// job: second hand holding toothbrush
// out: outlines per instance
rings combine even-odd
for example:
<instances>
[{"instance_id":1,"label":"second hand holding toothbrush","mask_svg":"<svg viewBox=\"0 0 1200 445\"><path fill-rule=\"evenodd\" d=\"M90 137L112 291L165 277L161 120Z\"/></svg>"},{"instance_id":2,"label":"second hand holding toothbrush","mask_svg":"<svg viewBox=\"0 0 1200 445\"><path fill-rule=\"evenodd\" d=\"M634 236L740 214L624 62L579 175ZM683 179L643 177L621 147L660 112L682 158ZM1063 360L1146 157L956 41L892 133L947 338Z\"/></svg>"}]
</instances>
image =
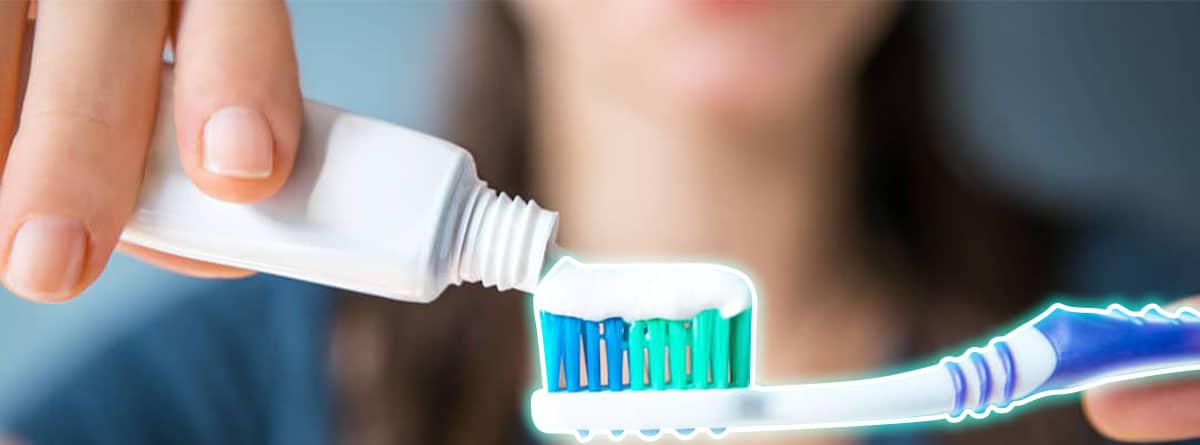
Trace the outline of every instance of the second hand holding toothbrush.
<instances>
[{"instance_id":1,"label":"second hand holding toothbrush","mask_svg":"<svg viewBox=\"0 0 1200 445\"><path fill-rule=\"evenodd\" d=\"M543 386L531 398L533 421L542 432L574 434L582 440L600 432L619 439L631 432L650 440L667 430L684 439L705 430L717 438L729 431L756 431L837 428L947 420L953 422L1007 412L1041 398L1080 391L1108 383L1200 369L1200 313L1189 307L1169 312L1154 304L1135 312L1117 304L1102 310L1055 304L1034 319L984 345L912 371L870 379L782 386L761 386L754 383L753 286L746 276L728 267L706 264L588 265L566 257L548 273L535 297L543 370ZM741 290L724 285L720 291L733 294L724 299L702 294L695 300L723 307L688 307L686 317L676 311L666 318L646 280L705 276L707 283L740 283ZM641 299L585 297L585 305L577 305L562 282L577 284L606 277L621 284L608 286L607 292L636 292Z\"/></svg>"}]
</instances>

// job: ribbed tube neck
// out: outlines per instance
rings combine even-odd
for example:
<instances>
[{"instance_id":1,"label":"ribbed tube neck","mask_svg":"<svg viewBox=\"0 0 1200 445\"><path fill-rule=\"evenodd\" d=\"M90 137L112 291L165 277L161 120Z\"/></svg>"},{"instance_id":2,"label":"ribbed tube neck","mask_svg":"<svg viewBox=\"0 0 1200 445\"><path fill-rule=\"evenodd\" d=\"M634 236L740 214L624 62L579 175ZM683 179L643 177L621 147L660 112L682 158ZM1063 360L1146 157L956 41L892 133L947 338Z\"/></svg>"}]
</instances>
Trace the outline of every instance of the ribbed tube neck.
<instances>
[{"instance_id":1,"label":"ribbed tube neck","mask_svg":"<svg viewBox=\"0 0 1200 445\"><path fill-rule=\"evenodd\" d=\"M493 286L502 291L515 288L527 292L534 292L557 230L558 213L543 209L531 200L527 202L518 197L512 197L480 184L474 191L462 216L465 229L458 271L459 279L469 282L481 282L485 286Z\"/></svg>"}]
</instances>

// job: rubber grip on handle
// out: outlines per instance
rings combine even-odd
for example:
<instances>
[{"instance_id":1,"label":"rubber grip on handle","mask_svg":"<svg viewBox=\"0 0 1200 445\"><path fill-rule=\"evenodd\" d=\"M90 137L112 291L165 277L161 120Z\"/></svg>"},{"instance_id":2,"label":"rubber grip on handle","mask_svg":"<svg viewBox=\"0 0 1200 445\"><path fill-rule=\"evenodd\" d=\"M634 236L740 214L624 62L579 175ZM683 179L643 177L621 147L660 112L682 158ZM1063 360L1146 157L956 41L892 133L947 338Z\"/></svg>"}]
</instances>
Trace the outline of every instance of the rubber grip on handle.
<instances>
[{"instance_id":1,"label":"rubber grip on handle","mask_svg":"<svg viewBox=\"0 0 1200 445\"><path fill-rule=\"evenodd\" d=\"M1105 311L1084 311L1063 307L1057 307L1034 324L1035 328L1042 332L1052 345L1057 355L1057 362L1054 372L1038 390L1053 390L1076 386L1098 378L1148 370L1157 367L1179 366L1192 362L1200 366L1200 314L1191 309L1182 309L1175 313L1165 313L1158 305L1150 305L1137 313L1115 304Z\"/></svg>"}]
</instances>

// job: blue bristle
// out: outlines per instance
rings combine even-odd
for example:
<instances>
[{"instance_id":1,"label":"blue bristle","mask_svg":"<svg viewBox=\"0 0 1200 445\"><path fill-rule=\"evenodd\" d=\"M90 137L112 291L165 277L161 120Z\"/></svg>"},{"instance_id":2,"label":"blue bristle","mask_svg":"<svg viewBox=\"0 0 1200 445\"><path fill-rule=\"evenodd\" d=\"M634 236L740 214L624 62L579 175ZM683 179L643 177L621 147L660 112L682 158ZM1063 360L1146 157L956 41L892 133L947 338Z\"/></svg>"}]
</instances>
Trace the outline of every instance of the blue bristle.
<instances>
[{"instance_id":1,"label":"blue bristle","mask_svg":"<svg viewBox=\"0 0 1200 445\"><path fill-rule=\"evenodd\" d=\"M578 430L577 432L579 437L585 439L587 439L590 435L590 431L588 430Z\"/></svg>"},{"instance_id":2,"label":"blue bristle","mask_svg":"<svg viewBox=\"0 0 1200 445\"><path fill-rule=\"evenodd\" d=\"M602 388L600 382L600 343L599 322L588 321L584 321L584 346L586 358L587 382L587 389L590 391L600 391Z\"/></svg>"},{"instance_id":3,"label":"blue bristle","mask_svg":"<svg viewBox=\"0 0 1200 445\"><path fill-rule=\"evenodd\" d=\"M680 429L676 429L676 432L681 435L686 436L690 435L695 432L695 428L678 428Z\"/></svg>"},{"instance_id":4,"label":"blue bristle","mask_svg":"<svg viewBox=\"0 0 1200 445\"><path fill-rule=\"evenodd\" d=\"M660 431L659 429L642 429L644 430L640 430L640 433L645 436L652 437L658 435Z\"/></svg>"},{"instance_id":5,"label":"blue bristle","mask_svg":"<svg viewBox=\"0 0 1200 445\"><path fill-rule=\"evenodd\" d=\"M547 312L541 312L541 319L542 335L546 366L546 376L547 386L549 391L560 391L560 371L562 368L562 354L563 350L560 332L561 317Z\"/></svg>"},{"instance_id":6,"label":"blue bristle","mask_svg":"<svg viewBox=\"0 0 1200 445\"><path fill-rule=\"evenodd\" d=\"M614 430L611 430L611 433L610 433L613 437L617 437L621 436L624 432L624 430L618 429Z\"/></svg>"},{"instance_id":7,"label":"blue bristle","mask_svg":"<svg viewBox=\"0 0 1200 445\"><path fill-rule=\"evenodd\" d=\"M604 321L605 332L604 337L606 345L608 388L611 390L618 391L623 389L623 384L622 380L623 372L623 357L626 347L624 339L625 324L621 318L611 318Z\"/></svg>"},{"instance_id":8,"label":"blue bristle","mask_svg":"<svg viewBox=\"0 0 1200 445\"><path fill-rule=\"evenodd\" d=\"M710 428L710 431L714 434L718 435L722 434L726 431L726 427L713 427L715 428Z\"/></svg>"},{"instance_id":9,"label":"blue bristle","mask_svg":"<svg viewBox=\"0 0 1200 445\"><path fill-rule=\"evenodd\" d=\"M580 338L582 327L582 320L572 317L561 317L560 321L562 340L564 369L564 373L566 381L566 390L569 392L575 392L580 390Z\"/></svg>"}]
</instances>

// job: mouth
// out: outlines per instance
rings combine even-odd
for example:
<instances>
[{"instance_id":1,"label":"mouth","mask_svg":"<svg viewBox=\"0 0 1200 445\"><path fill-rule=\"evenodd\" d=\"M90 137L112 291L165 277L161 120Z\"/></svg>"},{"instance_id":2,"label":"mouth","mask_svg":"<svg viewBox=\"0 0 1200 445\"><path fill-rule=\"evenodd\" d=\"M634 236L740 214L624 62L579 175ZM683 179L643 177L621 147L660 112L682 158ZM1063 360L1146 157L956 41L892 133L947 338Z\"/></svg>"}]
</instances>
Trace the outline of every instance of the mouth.
<instances>
[{"instance_id":1,"label":"mouth","mask_svg":"<svg viewBox=\"0 0 1200 445\"><path fill-rule=\"evenodd\" d=\"M770 4L775 2L768 0L686 0L682 3L685 3L688 9L700 14L711 15L744 14L763 9Z\"/></svg>"}]
</instances>

